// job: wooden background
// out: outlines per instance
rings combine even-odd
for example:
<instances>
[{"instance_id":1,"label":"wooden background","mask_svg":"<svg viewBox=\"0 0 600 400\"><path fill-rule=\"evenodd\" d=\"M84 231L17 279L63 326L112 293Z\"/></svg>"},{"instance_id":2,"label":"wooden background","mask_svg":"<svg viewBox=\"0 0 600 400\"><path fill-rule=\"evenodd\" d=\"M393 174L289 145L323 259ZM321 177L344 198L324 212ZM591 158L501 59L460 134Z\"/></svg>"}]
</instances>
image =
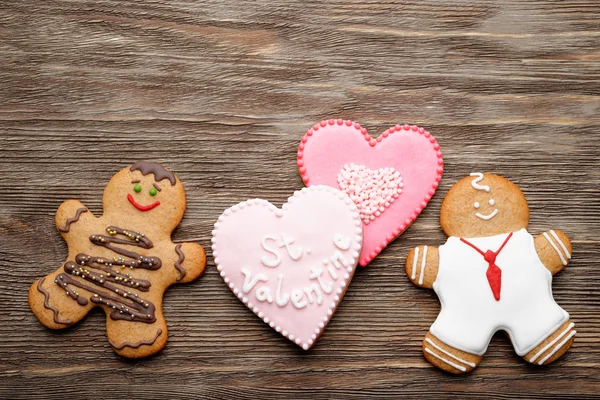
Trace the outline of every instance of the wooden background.
<instances>
[{"instance_id":1,"label":"wooden background","mask_svg":"<svg viewBox=\"0 0 600 400\"><path fill-rule=\"evenodd\" d=\"M505 1L211 0L98 0L0 0L0 398L261 398L363 398L369 396L417 398L583 398L600 396L600 199L600 3L596 0L540 1ZM307 354L267 327L236 299L217 274L210 253L210 228L223 209L246 198L261 197L280 205L302 185L295 163L296 146L307 128L324 118L353 119L370 128L372 136L397 123L420 124L437 136L444 153L446 171L439 191L416 223L366 268L358 271L339 310L315 348ZM576 321L578 334L571 352L549 368L534 368L515 356L505 335L496 334L480 367L469 376L451 377L430 366L421 355L421 340L440 309L435 293L413 287L403 273L406 252L418 244L440 245L446 240L437 223L441 200L453 182L474 170L497 172L515 181L526 192L532 212L531 233L559 227L573 238L574 262L554 279L554 296ZM137 160L156 160L174 170L187 188L188 213L173 237L178 241L196 241L207 249L210 261L204 276L195 283L174 287L166 296L165 307L170 336L167 346L158 356L139 361L124 360L113 353L105 338L104 318L99 309L74 328L58 333L43 328L27 307L27 287L65 261L66 247L54 226L54 212L62 201L76 198L100 214L102 189L114 173Z\"/></svg>"}]
</instances>

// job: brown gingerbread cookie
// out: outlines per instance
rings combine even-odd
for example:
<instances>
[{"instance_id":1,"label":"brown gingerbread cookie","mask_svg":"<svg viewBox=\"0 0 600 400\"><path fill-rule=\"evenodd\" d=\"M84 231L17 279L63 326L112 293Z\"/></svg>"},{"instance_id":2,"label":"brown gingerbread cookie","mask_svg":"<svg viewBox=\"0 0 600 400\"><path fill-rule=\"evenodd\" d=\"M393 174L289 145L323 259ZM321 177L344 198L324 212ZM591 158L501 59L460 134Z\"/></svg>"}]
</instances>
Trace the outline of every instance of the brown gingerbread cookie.
<instances>
[{"instance_id":1,"label":"brown gingerbread cookie","mask_svg":"<svg viewBox=\"0 0 600 400\"><path fill-rule=\"evenodd\" d=\"M430 246L419 246L408 254L405 271L412 282L424 288L433 288L440 299L442 310L423 341L423 352L429 362L446 371L457 374L471 371L480 363L493 334L499 330L506 331L518 355L531 364L544 365L551 363L564 354L572 345L576 332L568 313L555 302L552 295L552 276L563 269L571 258L572 247L569 238L560 230L551 230L534 237L528 233L529 210L525 196L515 184L500 176L491 174L472 173L454 185L443 200L440 217L441 226L449 237L446 243L438 248Z\"/></svg>"},{"instance_id":2,"label":"brown gingerbread cookie","mask_svg":"<svg viewBox=\"0 0 600 400\"><path fill-rule=\"evenodd\" d=\"M95 217L80 201L68 200L60 206L55 216L56 226L68 245L67 261L59 269L34 283L29 290L29 305L42 324L51 329L67 328L81 320L94 306L103 308L107 316L107 335L109 343L118 354L131 358L145 357L161 350L167 341L167 328L162 309L163 294L171 284L193 281L203 273L206 263L205 253L202 247L194 243L173 244L171 234L181 221L186 207L186 200L183 186L173 173L157 163L139 162L118 172L106 186L103 197L103 216Z\"/></svg>"}]
</instances>

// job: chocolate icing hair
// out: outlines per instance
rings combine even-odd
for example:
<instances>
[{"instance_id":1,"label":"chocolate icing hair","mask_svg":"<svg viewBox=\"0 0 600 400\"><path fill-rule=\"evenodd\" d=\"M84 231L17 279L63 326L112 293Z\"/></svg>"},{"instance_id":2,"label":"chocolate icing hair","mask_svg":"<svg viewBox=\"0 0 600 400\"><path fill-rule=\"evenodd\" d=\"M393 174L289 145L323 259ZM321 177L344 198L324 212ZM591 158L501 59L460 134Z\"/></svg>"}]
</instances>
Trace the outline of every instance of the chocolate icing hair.
<instances>
[{"instance_id":1,"label":"chocolate icing hair","mask_svg":"<svg viewBox=\"0 0 600 400\"><path fill-rule=\"evenodd\" d=\"M168 170L158 163L140 161L142 162L137 162L131 166L130 171L140 171L144 176L150 173L154 175L156 181L158 182L164 179L168 179L173 187L176 183L176 179L174 173Z\"/></svg>"}]
</instances>

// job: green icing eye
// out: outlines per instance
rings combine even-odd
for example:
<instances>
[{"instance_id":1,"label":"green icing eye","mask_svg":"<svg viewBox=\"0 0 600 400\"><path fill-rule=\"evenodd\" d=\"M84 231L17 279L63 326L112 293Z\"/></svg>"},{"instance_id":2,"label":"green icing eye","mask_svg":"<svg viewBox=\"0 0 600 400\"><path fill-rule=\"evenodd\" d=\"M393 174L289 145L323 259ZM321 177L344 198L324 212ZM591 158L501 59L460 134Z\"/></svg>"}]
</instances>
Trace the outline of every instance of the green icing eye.
<instances>
[{"instance_id":1,"label":"green icing eye","mask_svg":"<svg viewBox=\"0 0 600 400\"><path fill-rule=\"evenodd\" d=\"M141 185L137 184L134 187L134 191L137 193L141 192L142 188Z\"/></svg>"},{"instance_id":2,"label":"green icing eye","mask_svg":"<svg viewBox=\"0 0 600 400\"><path fill-rule=\"evenodd\" d=\"M155 188L151 188L149 191L149 193L151 196L155 196L157 194L157 190Z\"/></svg>"}]
</instances>

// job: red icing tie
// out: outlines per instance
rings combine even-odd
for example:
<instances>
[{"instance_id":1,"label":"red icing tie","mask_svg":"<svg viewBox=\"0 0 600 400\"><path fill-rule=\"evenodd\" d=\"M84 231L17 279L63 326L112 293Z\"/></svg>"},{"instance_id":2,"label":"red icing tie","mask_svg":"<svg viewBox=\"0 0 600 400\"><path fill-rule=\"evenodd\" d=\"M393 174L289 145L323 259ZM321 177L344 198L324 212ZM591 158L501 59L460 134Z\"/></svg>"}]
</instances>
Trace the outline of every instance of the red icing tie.
<instances>
[{"instance_id":1,"label":"red icing tie","mask_svg":"<svg viewBox=\"0 0 600 400\"><path fill-rule=\"evenodd\" d=\"M486 276L493 294L496 301L500 301L501 281L502 271L495 263L496 258L501 251L514 233L510 232L498 250L495 252L488 250L484 252L473 244L461 237L460 240L470 246L482 255L488 264L488 268L486 272Z\"/></svg>"}]
</instances>

